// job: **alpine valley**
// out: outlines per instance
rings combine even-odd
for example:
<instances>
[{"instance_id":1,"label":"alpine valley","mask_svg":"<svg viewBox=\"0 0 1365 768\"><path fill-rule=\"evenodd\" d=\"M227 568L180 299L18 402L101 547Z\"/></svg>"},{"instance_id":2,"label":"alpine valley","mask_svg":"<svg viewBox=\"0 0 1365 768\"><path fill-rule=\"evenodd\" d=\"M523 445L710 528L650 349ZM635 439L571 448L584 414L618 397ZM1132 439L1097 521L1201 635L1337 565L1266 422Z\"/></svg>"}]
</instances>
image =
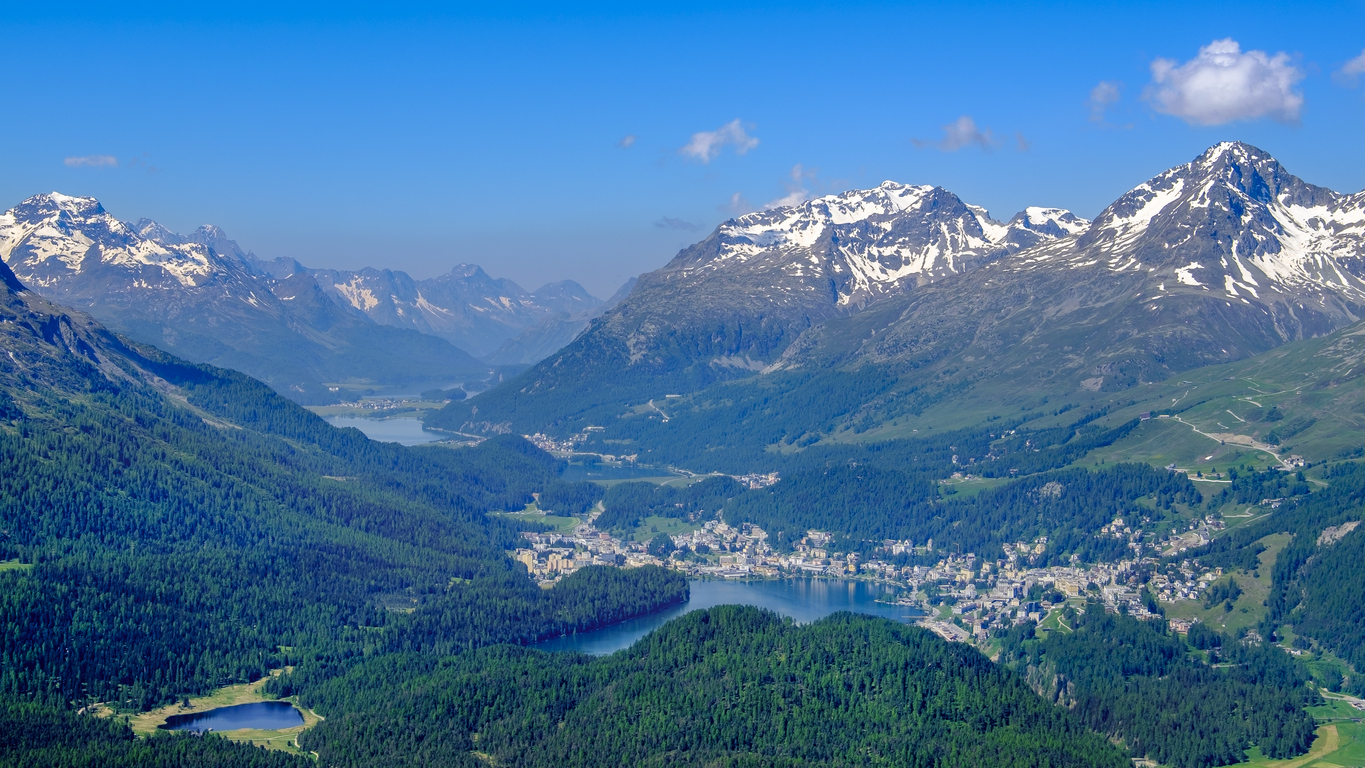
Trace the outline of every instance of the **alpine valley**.
<instances>
[{"instance_id":1,"label":"alpine valley","mask_svg":"<svg viewBox=\"0 0 1365 768\"><path fill-rule=\"evenodd\" d=\"M1308 185L1256 147L1226 142L1134 188L1089 221L1059 208L1029 207L1003 223L944 189L891 183L738 216L603 303L570 281L528 291L467 264L427 281L397 271L309 269L288 258L261 260L209 226L182 237L148 220L123 224L92 199L39 194L0 219L0 766L869 766L1075 768L1350 765L1365 747L1365 388L1365 198ZM489 388L430 413L424 423L453 439L408 448L331 426L314 412L343 393L464 381ZM808 623L749 605L716 605L680 614L703 580L738 590L754 582L877 596L914 623L843 611ZM166 729L207 709L269 701L303 722L194 736ZM601 657L530 647L566 635L620 631L653 619L660 626Z\"/></svg>"}]
</instances>

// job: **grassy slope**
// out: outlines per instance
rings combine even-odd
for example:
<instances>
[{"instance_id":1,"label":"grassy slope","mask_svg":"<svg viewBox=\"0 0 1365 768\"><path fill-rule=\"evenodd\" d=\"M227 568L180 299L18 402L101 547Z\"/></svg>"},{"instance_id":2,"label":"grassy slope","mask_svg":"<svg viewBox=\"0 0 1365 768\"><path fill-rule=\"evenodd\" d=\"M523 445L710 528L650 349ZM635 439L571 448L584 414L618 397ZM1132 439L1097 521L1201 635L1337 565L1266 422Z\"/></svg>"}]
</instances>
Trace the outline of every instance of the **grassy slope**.
<instances>
[{"instance_id":1,"label":"grassy slope","mask_svg":"<svg viewBox=\"0 0 1365 768\"><path fill-rule=\"evenodd\" d=\"M1074 412L1052 415L1050 411L1069 404L1077 414L1088 406L1111 405L1111 413L1097 423L1113 427L1148 411L1172 411L1183 423L1165 419L1145 423L1122 441L1096 451L1077 462L1088 465L1099 460L1135 460L1163 466L1173 463L1192 472L1244 462L1263 465L1273 461L1272 454L1248 444L1236 445L1234 436L1263 444L1269 432L1312 421L1311 426L1283 440L1274 450L1282 455L1297 454L1315 462L1336 457L1365 444L1365 324L1359 324L1325 337L1290 343L1250 359L1186 371L1163 382L1139 385L1116 393L1056 392L1023 400L1003 389L979 388L915 416L901 415L865 432L840 431L831 440L864 442L913 437L927 432L977 425L995 416L1004 419L1028 418L1028 428L1050 427L1073 420ZM1263 420L1273 406L1285 417L1277 421ZM1205 435L1224 436L1221 442Z\"/></svg>"},{"instance_id":2,"label":"grassy slope","mask_svg":"<svg viewBox=\"0 0 1365 768\"><path fill-rule=\"evenodd\" d=\"M1171 416L1143 423L1127 437L1076 461L1087 467L1098 461L1138 460L1162 467L1173 463L1192 474L1236 464L1263 466L1277 462L1276 456L1300 455L1313 462L1341 457L1365 444L1365 394L1360 373L1365 372L1365 323L1323 338L1294 342L1247 360L1185 371L1163 382L1142 384L1112 392L1022 390L1006 380L989 379L913 414L894 398L877 403L886 391L910 388L910 380L897 383L875 371L813 373L808 376L772 374L716 385L669 401L670 422L648 409L603 422L613 442L625 438L649 462L649 453L666 446L667 460L686 467L693 452L714 450L717 445L733 446L718 469L743 472L748 452L763 449L780 454L796 452L811 444L867 443L930 437L948 430L982 426L997 422L1031 430L1065 425L1100 407L1109 410L1095 425L1112 429L1150 411ZM752 445L734 446L738 434L749 435ZM1279 446L1269 445L1271 431L1281 437ZM1283 417L1274 420L1271 408Z\"/></svg>"},{"instance_id":3,"label":"grassy slope","mask_svg":"<svg viewBox=\"0 0 1365 768\"><path fill-rule=\"evenodd\" d=\"M1129 418L1144 411L1172 409L1183 424L1166 419L1148 423L1121 442L1097 452L1094 457L1126 455L1136 459L1177 464L1192 471L1245 462L1259 465L1272 462L1271 454L1225 437L1222 444L1205 435L1235 435L1264 443L1271 430L1283 434L1307 423L1312 425L1283 439L1275 449L1280 455L1298 454L1313 462L1334 458L1361 447L1365 430L1365 390L1361 377L1365 372L1365 327L1358 325L1327 337L1289 344L1249 360L1188 371L1160 385L1145 387L1133 393L1134 404L1109 416L1109 420ZM1278 421L1264 420L1273 406L1284 416Z\"/></svg>"},{"instance_id":4,"label":"grassy slope","mask_svg":"<svg viewBox=\"0 0 1365 768\"><path fill-rule=\"evenodd\" d=\"M1263 604L1270 592L1273 569L1276 557L1288 542L1288 534L1276 534L1262 538L1260 543L1267 547L1259 556L1260 567L1254 574L1239 570L1232 571L1222 579L1234 578L1243 591L1230 612L1225 612L1221 603L1205 610L1202 601L1183 601L1165 606L1169 618L1199 619L1207 626L1227 634L1232 634L1241 629L1254 629L1265 616L1266 608Z\"/></svg>"}]
</instances>

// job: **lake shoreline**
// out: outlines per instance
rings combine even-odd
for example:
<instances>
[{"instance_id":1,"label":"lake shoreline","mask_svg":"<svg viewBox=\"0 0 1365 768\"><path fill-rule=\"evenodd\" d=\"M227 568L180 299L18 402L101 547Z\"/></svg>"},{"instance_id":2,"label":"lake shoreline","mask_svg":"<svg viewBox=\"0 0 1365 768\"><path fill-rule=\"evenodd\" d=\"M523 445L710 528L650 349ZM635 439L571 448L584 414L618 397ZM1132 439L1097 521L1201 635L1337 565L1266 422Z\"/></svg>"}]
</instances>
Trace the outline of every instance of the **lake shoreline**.
<instances>
[{"instance_id":1,"label":"lake shoreline","mask_svg":"<svg viewBox=\"0 0 1365 768\"><path fill-rule=\"evenodd\" d=\"M304 718L301 725L279 730L243 729L228 731L213 731L216 735L238 742L249 741L269 748L302 755L308 754L297 747L296 740L300 734L326 719L303 706L293 697L279 699L268 697L260 691L269 680L293 670L287 667L270 671L269 675L249 683L238 683L222 687L202 696L188 697L189 705L178 702L127 717L128 724L136 735L145 738L159 732L165 732L167 721L171 716L201 714L217 709L246 704L283 702L292 704ZM107 705L96 705L93 714L97 717L110 717L119 714Z\"/></svg>"},{"instance_id":2,"label":"lake shoreline","mask_svg":"<svg viewBox=\"0 0 1365 768\"><path fill-rule=\"evenodd\" d=\"M820 577L793 577L771 579L693 579L689 581L689 600L662 610L595 629L543 640L527 647L549 652L579 652L591 655L605 655L631 646L642 637L668 622L690 612L730 604L750 605L776 612L804 624L816 621L837 612L848 611L878 616L905 623L913 623L927 614L915 607L883 602L879 598L891 591L889 587L868 581Z\"/></svg>"}]
</instances>

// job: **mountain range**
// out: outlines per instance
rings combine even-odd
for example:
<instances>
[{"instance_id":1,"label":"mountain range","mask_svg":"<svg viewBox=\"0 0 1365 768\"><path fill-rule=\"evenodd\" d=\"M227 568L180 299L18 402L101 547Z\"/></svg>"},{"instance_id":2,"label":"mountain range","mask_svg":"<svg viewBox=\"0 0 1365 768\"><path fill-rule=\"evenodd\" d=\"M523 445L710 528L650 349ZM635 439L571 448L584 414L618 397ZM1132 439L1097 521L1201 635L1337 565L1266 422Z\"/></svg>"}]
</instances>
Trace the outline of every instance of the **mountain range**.
<instances>
[{"instance_id":1,"label":"mountain range","mask_svg":"<svg viewBox=\"0 0 1365 768\"><path fill-rule=\"evenodd\" d=\"M1243 143L1223 143L1135 188L1088 222L1060 209L1029 209L1001 225L945 190L889 184L732 219L658 271L643 276L631 296L597 320L569 346L498 388L429 417L428 426L465 430L570 432L592 423L630 432L653 400L670 395L673 413L694 409L731 432L772 415L756 405L780 395L790 404L848 400L835 415L811 406L810 437L878 428L927 413L998 414L1052 397L1098 398L1190 368L1247 358L1292 340L1319 337L1365 316L1365 192L1345 196L1291 176L1271 155ZM748 388L717 387L731 380L749 381ZM855 376L857 392L835 380Z\"/></svg>"},{"instance_id":2,"label":"mountain range","mask_svg":"<svg viewBox=\"0 0 1365 768\"><path fill-rule=\"evenodd\" d=\"M327 402L367 391L489 380L496 365L532 363L572 338L603 305L573 281L554 282L530 293L508 280L494 280L476 265L459 265L447 275L419 282L402 272L368 269L357 272L306 269L290 258L266 261L242 249L219 228L207 225L183 236L147 218L130 225L111 216L96 199L52 193L29 198L0 216L0 256L25 284L47 298L87 311L116 331L190 359L240 370L303 402ZM496 356L494 364L477 360L474 354Z\"/></svg>"},{"instance_id":3,"label":"mountain range","mask_svg":"<svg viewBox=\"0 0 1365 768\"><path fill-rule=\"evenodd\" d=\"M303 273L311 277L335 300L378 324L408 329L443 338L477 356L501 364L534 363L557 348L529 360L513 351L516 347L502 348L527 329L551 318L591 318L600 313L603 303L571 279L549 283L531 292L506 278L492 279L479 265L457 264L449 273L425 280L416 280L403 271L368 268L357 271L308 269L292 259L277 259L269 263L250 257L251 264L280 281Z\"/></svg>"}]
</instances>

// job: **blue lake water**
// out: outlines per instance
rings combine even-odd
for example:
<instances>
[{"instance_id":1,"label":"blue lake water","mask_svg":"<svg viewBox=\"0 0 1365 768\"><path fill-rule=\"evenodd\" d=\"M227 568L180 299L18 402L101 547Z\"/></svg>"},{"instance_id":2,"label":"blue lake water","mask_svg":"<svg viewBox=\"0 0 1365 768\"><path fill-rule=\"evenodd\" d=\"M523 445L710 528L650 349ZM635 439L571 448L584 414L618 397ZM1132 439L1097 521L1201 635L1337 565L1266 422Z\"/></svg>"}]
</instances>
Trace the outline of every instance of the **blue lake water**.
<instances>
[{"instance_id":1,"label":"blue lake water","mask_svg":"<svg viewBox=\"0 0 1365 768\"><path fill-rule=\"evenodd\" d=\"M216 732L245 729L279 730L302 725L304 720L300 712L292 705L286 702L261 702L213 709L198 713L170 716L163 727L169 730L185 730L199 732L211 730Z\"/></svg>"},{"instance_id":2,"label":"blue lake water","mask_svg":"<svg viewBox=\"0 0 1365 768\"><path fill-rule=\"evenodd\" d=\"M450 435L426 431L418 418L398 418L376 419L345 416L332 416L325 419L335 427L354 427L360 430L371 440L383 442L393 442L408 446L432 442L450 437Z\"/></svg>"},{"instance_id":3,"label":"blue lake water","mask_svg":"<svg viewBox=\"0 0 1365 768\"><path fill-rule=\"evenodd\" d=\"M608 654L629 646L641 637L672 619L692 611L728 604L752 605L768 609L803 623L808 623L840 611L850 611L880 616L907 623L921 617L923 613L913 608L878 602L878 598L890 598L899 593L894 587L857 581L828 579L792 578L767 581L691 581L691 598L687 603L653 614L594 631L547 640L532 647L548 651L574 651L597 655Z\"/></svg>"}]
</instances>

